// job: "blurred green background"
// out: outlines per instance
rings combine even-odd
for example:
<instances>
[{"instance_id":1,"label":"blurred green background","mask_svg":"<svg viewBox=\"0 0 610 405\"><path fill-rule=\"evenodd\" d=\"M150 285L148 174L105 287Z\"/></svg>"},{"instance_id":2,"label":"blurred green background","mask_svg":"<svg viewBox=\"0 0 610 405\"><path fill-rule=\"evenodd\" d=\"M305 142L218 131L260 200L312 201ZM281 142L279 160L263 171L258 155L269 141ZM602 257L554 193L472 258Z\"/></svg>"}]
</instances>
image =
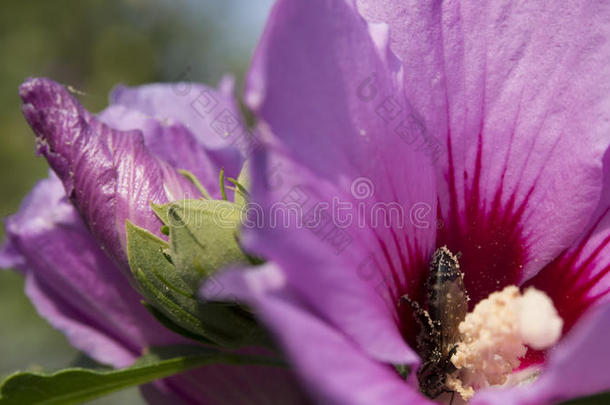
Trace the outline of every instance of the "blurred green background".
<instances>
[{"instance_id":1,"label":"blurred green background","mask_svg":"<svg viewBox=\"0 0 610 405\"><path fill-rule=\"evenodd\" d=\"M22 117L17 88L27 76L47 76L85 93L80 99L90 111L98 111L106 107L108 91L118 83L133 85L158 81L174 81L180 78L215 85L224 73L234 73L240 85L273 0L122 0L70 0L2 0L0 7L0 217L15 213L22 199L33 185L47 174L46 161L34 154L34 136ZM22 277L14 272L0 270L0 376L19 369L55 369L70 364L79 354L70 347L64 337L39 317L24 295ZM98 404L142 404L138 391L133 389L94 402ZM4 229L0 226L0 240L4 240Z\"/></svg>"}]
</instances>

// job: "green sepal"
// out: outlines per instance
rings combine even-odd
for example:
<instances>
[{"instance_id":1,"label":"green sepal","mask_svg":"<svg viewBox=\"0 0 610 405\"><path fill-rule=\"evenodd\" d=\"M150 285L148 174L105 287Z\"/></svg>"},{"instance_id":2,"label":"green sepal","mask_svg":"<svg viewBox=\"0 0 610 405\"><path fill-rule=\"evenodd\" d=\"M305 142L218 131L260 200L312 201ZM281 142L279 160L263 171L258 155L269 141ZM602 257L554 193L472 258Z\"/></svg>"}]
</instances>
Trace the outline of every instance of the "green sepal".
<instances>
[{"instance_id":1,"label":"green sepal","mask_svg":"<svg viewBox=\"0 0 610 405\"><path fill-rule=\"evenodd\" d=\"M163 234L169 235L169 228L168 224L169 224L168 212L167 207L170 204L156 204L151 202L150 205L151 208L157 216L164 224L161 228Z\"/></svg>"},{"instance_id":2,"label":"green sepal","mask_svg":"<svg viewBox=\"0 0 610 405\"><path fill-rule=\"evenodd\" d=\"M62 405L79 404L128 387L140 385L183 372L190 369L216 363L241 365L246 364L284 366L282 361L266 357L235 354L216 349L199 346L171 346L173 347L154 348L128 368L117 370L108 369L100 370L81 368L71 368L48 374L44 373L18 372L8 377L0 386L0 405Z\"/></svg>"},{"instance_id":3,"label":"green sepal","mask_svg":"<svg viewBox=\"0 0 610 405\"><path fill-rule=\"evenodd\" d=\"M164 314L164 313L157 309L152 305L145 301L142 301L142 305L155 317L155 319L168 329L178 334L188 338L194 340L207 344L213 344L215 343L210 341L204 337L191 332L183 328L175 323Z\"/></svg>"},{"instance_id":4,"label":"green sepal","mask_svg":"<svg viewBox=\"0 0 610 405\"><path fill-rule=\"evenodd\" d=\"M160 206L153 206L154 210L169 228L169 253L178 273L181 277L192 289L199 288L202 280L211 276L217 271L231 265L250 263L248 258L241 248L238 242L238 233L241 222L241 208L235 204L224 200L183 200Z\"/></svg>"},{"instance_id":5,"label":"green sepal","mask_svg":"<svg viewBox=\"0 0 610 405\"><path fill-rule=\"evenodd\" d=\"M226 193L225 182L224 168L221 168L219 175L219 182L222 199L223 200L228 201L228 198Z\"/></svg>"},{"instance_id":6,"label":"green sepal","mask_svg":"<svg viewBox=\"0 0 610 405\"><path fill-rule=\"evenodd\" d=\"M249 162L247 161L243 166L237 180L231 179L227 179L236 186L234 194L234 202L240 207L244 207L248 201L249 195L247 190L250 189L251 185L249 167Z\"/></svg>"},{"instance_id":7,"label":"green sepal","mask_svg":"<svg viewBox=\"0 0 610 405\"><path fill-rule=\"evenodd\" d=\"M179 173L189 180L201 193L204 197L204 198L209 199L211 200L212 198L210 194L207 189L203 186L199 180L194 174L187 170L182 169L178 169Z\"/></svg>"},{"instance_id":8,"label":"green sepal","mask_svg":"<svg viewBox=\"0 0 610 405\"><path fill-rule=\"evenodd\" d=\"M166 257L169 247L167 243L146 230L126 221L128 258L130 267L139 287L141 293L152 306L178 327L205 340L224 347L237 347L254 344L268 344L269 340L266 334L250 313L237 304L229 303L205 301L199 298L199 286L190 284L184 280L174 265Z\"/></svg>"}]
</instances>

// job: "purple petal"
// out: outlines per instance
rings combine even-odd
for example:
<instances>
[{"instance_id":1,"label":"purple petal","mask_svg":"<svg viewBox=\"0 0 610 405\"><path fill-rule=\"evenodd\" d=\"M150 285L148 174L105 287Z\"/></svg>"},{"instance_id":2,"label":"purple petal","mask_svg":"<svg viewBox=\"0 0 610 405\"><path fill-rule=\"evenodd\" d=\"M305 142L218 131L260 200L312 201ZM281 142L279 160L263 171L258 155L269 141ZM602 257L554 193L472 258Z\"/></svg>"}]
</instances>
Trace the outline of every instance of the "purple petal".
<instances>
[{"instance_id":1,"label":"purple petal","mask_svg":"<svg viewBox=\"0 0 610 405\"><path fill-rule=\"evenodd\" d=\"M383 26L368 26L344 0L333 5L317 0L300 4L290 1L279 2L273 11L250 70L245 98L249 105L286 147L294 158L322 178L348 186L356 176L369 176L375 184L376 195L405 197L419 185L431 189L431 167L424 153L416 153L415 148L401 137L402 131L416 130L416 126L399 84L399 63L387 49L387 29ZM415 194L434 201L432 189L427 196L421 192ZM411 168L420 168L420 177L408 172ZM293 25L298 17L298 26Z\"/></svg>"},{"instance_id":2,"label":"purple petal","mask_svg":"<svg viewBox=\"0 0 610 405\"><path fill-rule=\"evenodd\" d=\"M418 280L426 266L422 265L432 250L435 234L433 219L436 209L432 167L425 153L402 139L399 129L410 131L415 125L397 80L396 62L385 46L386 32L383 26L369 27L357 14L348 2L298 1L286 0L276 4L249 74L246 100L264 122L261 127L268 132L271 154L257 153L253 168L252 197L272 222L278 204L297 206L304 217L311 219L316 207L338 200L351 205L352 223L340 224L336 216L327 214L315 226L277 225L269 222L246 235L245 242L249 248L281 266L290 283L306 303L320 312L333 324L376 359L401 363L416 362L416 356L406 345L399 326L398 302L401 295L408 291L420 296L409 279ZM396 223L374 227L369 215L360 217L354 208L362 206L369 214L376 203L397 204L406 215ZM409 220L409 211L419 204L428 209L429 219L421 227ZM387 110L379 107L389 96L397 116L389 120Z\"/></svg>"},{"instance_id":3,"label":"purple petal","mask_svg":"<svg viewBox=\"0 0 610 405\"><path fill-rule=\"evenodd\" d=\"M85 227L75 209L66 199L64 189L58 178L52 175L49 179L40 182L22 204L20 211L6 220L7 242L3 251L9 246L12 258L11 264L23 272L26 278L26 292L40 314L55 327L65 333L72 345L99 361L119 367L125 366L141 355L143 349L150 345L163 345L181 342L181 338L166 330L140 305L141 297L133 290L124 274L111 262Z\"/></svg>"},{"instance_id":4,"label":"purple petal","mask_svg":"<svg viewBox=\"0 0 610 405\"><path fill-rule=\"evenodd\" d=\"M532 276L564 249L572 244L593 213L601 192L601 159L610 139L610 43L606 39L610 34L610 6L602 2L575 1L568 5L550 1L516 2L502 1L479 4L362 0L359 7L371 20L388 22L391 27L393 48L403 61L406 93L430 130L446 136L447 152L440 161L440 211L447 225L438 241L462 253L462 262L473 304L501 286L522 281Z\"/></svg>"},{"instance_id":5,"label":"purple petal","mask_svg":"<svg viewBox=\"0 0 610 405\"><path fill-rule=\"evenodd\" d=\"M192 133L196 140L216 165L224 168L227 175L236 178L243 163L244 146L243 137L249 135L233 96L233 80L228 78L220 84L218 89L213 89L200 84L183 82L168 84L150 84L137 87L131 87L118 86L111 94L111 105L124 107L160 121L167 121L171 124L178 123L182 124Z\"/></svg>"},{"instance_id":6,"label":"purple petal","mask_svg":"<svg viewBox=\"0 0 610 405\"><path fill-rule=\"evenodd\" d=\"M20 253L18 247L14 245L10 238L7 238L0 247L0 269L17 269L22 268L25 264L24 257ZM22 203L26 205L26 202Z\"/></svg>"},{"instance_id":7,"label":"purple petal","mask_svg":"<svg viewBox=\"0 0 610 405\"><path fill-rule=\"evenodd\" d=\"M374 360L335 327L316 314L307 309L307 304L298 300L296 292L287 285L282 271L274 265L269 264L262 267L245 271L234 271L223 274L219 281L227 287L222 293L228 297L239 297L257 308L261 317L272 330L296 366L297 371L312 390L319 403L330 404L370 405L377 404L434 404L399 377L391 364L384 364Z\"/></svg>"},{"instance_id":8,"label":"purple petal","mask_svg":"<svg viewBox=\"0 0 610 405\"><path fill-rule=\"evenodd\" d=\"M256 155L252 165L255 181L251 194L256 202L253 207L263 207L265 221L260 227L255 221L253 229L246 229L243 241L249 249L282 266L290 283L309 305L316 308L343 332L349 336L373 357L383 361L406 363L417 362L417 357L404 342L399 325L398 305L400 290L392 284L400 282L389 273L395 270L387 263L392 259L385 255L383 242L376 233L368 229L359 229L357 223L342 227L326 214L315 220L310 217L315 205L329 203L336 197L349 202L348 197L336 188L322 182L304 167L295 165L276 151L274 155ZM298 215L302 216L303 226L297 225L297 220L288 224L282 222L282 208L298 204ZM264 175L280 168L278 180L282 185L272 190L265 190ZM390 242L393 250L404 246L404 239ZM268 167L260 162L267 158Z\"/></svg>"},{"instance_id":9,"label":"purple petal","mask_svg":"<svg viewBox=\"0 0 610 405\"><path fill-rule=\"evenodd\" d=\"M179 123L171 123L163 122L132 109L127 108L120 105L115 105L107 108L97 116L101 121L114 129L122 131L139 130L143 133L145 145L152 154L166 162L174 168L187 170L195 175L213 198L221 198L219 179L220 170L226 166L232 171L225 170L226 176L235 178L240 174L237 170L238 162L224 162L218 163L213 151L206 149L201 143L186 127Z\"/></svg>"},{"instance_id":10,"label":"purple petal","mask_svg":"<svg viewBox=\"0 0 610 405\"><path fill-rule=\"evenodd\" d=\"M161 203L199 194L192 184L167 163L153 156L145 146L141 131L121 132L110 128L85 111L65 88L48 79L30 79L21 86L20 93L23 103L22 109L26 118L38 137L38 151L45 156L63 183L68 195L93 233L100 241L103 247L123 266L127 268L126 260L125 221L129 218L134 224L159 234L160 222L150 208L150 202Z\"/></svg>"}]
</instances>

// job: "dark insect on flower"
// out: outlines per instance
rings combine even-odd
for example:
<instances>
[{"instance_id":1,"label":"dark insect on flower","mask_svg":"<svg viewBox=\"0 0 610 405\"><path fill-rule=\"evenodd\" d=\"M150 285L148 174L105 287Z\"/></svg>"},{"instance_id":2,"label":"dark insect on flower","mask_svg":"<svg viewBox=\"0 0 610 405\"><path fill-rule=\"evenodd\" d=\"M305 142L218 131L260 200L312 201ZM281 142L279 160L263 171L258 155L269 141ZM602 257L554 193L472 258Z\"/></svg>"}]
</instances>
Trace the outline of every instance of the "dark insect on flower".
<instances>
[{"instance_id":1,"label":"dark insect on flower","mask_svg":"<svg viewBox=\"0 0 610 405\"><path fill-rule=\"evenodd\" d=\"M430 398L434 398L447 391L446 384L446 376L456 370L450 358L456 350L459 337L458 326L464 319L468 310L468 299L463 280L464 275L459 266L458 259L445 245L434 252L430 265L430 272L427 284L427 311L405 294L401 299L409 304L413 309L415 318L420 326L420 332L417 339L417 350L424 361L417 374L421 392Z\"/></svg>"}]
</instances>

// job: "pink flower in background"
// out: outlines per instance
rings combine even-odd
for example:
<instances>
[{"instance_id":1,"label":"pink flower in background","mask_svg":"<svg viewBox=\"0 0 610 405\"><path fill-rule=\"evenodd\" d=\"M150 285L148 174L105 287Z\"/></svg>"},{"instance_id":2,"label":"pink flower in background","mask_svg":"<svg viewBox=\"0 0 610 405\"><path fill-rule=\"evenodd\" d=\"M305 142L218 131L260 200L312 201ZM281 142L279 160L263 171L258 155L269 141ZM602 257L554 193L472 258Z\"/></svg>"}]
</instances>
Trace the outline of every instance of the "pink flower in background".
<instances>
[{"instance_id":1,"label":"pink flower in background","mask_svg":"<svg viewBox=\"0 0 610 405\"><path fill-rule=\"evenodd\" d=\"M435 249L444 245L459 256L471 309L491 293L510 285L537 287L551 298L564 324L561 341L548 352L530 350L521 365L541 368L542 374L532 384L478 391L470 402L477 404L545 404L610 389L606 363L609 355L610 215L610 7L602 1L459 2L421 1L370 1L280 0L275 6L249 72L245 100L258 117L267 147L254 155L251 198L268 212L278 202L297 204L307 216L314 205L338 199L369 210L379 203L396 203L408 212L414 207L428 207L405 225L374 226L369 218L363 226L319 220L312 227L265 227L246 231L245 246L270 261L259 269L227 272L222 281L227 290L255 306L275 334L320 403L376 405L430 403L420 392L413 374L405 382L393 365L419 366L421 360L414 350L418 330L409 307L399 304L403 294L423 303L429 260ZM354 181L366 178L370 191L360 195Z\"/></svg>"}]
</instances>

